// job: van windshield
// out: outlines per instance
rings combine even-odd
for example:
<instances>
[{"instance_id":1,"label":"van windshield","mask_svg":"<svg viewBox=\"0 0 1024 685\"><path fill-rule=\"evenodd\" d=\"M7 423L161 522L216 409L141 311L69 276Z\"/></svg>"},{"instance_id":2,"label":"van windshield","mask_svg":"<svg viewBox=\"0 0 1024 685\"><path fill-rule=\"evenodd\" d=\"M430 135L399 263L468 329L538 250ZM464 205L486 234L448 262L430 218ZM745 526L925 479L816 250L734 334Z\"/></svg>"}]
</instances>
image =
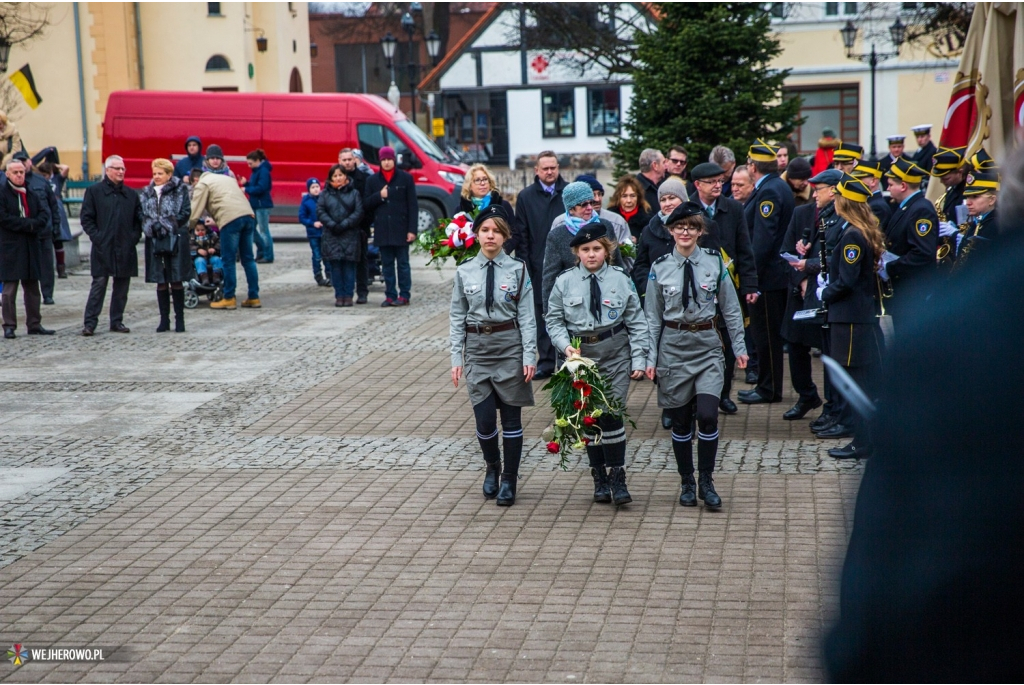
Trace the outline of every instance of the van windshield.
<instances>
[{"instance_id":1,"label":"van windshield","mask_svg":"<svg viewBox=\"0 0 1024 685\"><path fill-rule=\"evenodd\" d=\"M453 163L442 151L433 140L428 137L422 130L406 119L396 122L401 131L407 135L421 150L437 162L446 163Z\"/></svg>"}]
</instances>

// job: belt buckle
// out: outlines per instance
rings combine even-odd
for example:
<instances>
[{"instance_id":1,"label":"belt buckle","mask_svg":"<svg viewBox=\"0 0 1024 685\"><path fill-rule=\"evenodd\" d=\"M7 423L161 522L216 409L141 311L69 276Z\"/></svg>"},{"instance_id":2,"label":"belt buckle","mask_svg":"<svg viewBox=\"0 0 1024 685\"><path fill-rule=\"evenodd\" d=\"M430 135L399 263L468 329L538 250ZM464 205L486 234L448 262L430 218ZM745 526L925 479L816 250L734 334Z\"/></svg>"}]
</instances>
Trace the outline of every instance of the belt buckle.
<instances>
[{"instance_id":1,"label":"belt buckle","mask_svg":"<svg viewBox=\"0 0 1024 685\"><path fill-rule=\"evenodd\" d=\"M699 329L699 324L695 323L690 323L689 325L688 323L688 328L689 332L697 332Z\"/></svg>"},{"instance_id":2,"label":"belt buckle","mask_svg":"<svg viewBox=\"0 0 1024 685\"><path fill-rule=\"evenodd\" d=\"M600 340L600 336L598 335L591 335L593 336L588 336L587 339L588 344L596 344L601 341Z\"/></svg>"},{"instance_id":3,"label":"belt buckle","mask_svg":"<svg viewBox=\"0 0 1024 685\"><path fill-rule=\"evenodd\" d=\"M490 325L487 325L483 326L482 331L485 334L491 334L493 331L493 327Z\"/></svg>"}]
</instances>

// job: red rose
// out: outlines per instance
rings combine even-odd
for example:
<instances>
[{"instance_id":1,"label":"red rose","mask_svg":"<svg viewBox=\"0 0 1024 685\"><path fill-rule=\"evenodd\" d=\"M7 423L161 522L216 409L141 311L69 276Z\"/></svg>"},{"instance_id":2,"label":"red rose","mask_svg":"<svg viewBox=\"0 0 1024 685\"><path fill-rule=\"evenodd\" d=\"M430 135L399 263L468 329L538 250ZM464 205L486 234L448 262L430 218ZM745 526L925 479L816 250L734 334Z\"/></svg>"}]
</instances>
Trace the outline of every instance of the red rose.
<instances>
[{"instance_id":1,"label":"red rose","mask_svg":"<svg viewBox=\"0 0 1024 685\"><path fill-rule=\"evenodd\" d=\"M560 447L558 442L548 442L546 447L549 453L555 454L560 451Z\"/></svg>"},{"instance_id":2,"label":"red rose","mask_svg":"<svg viewBox=\"0 0 1024 685\"><path fill-rule=\"evenodd\" d=\"M589 427L593 426L597 423L595 419L591 416L586 416L583 420L584 425Z\"/></svg>"},{"instance_id":3,"label":"red rose","mask_svg":"<svg viewBox=\"0 0 1024 685\"><path fill-rule=\"evenodd\" d=\"M572 384L573 388L578 390L583 388L587 385L584 381L580 380L575 380Z\"/></svg>"},{"instance_id":4,"label":"red rose","mask_svg":"<svg viewBox=\"0 0 1024 685\"><path fill-rule=\"evenodd\" d=\"M585 437L581 440L583 441L585 445L589 445L591 441L589 438Z\"/></svg>"},{"instance_id":5,"label":"red rose","mask_svg":"<svg viewBox=\"0 0 1024 685\"><path fill-rule=\"evenodd\" d=\"M475 241L475 237L470 236L472 237L468 237L465 241L465 246L467 249L472 247Z\"/></svg>"},{"instance_id":6,"label":"red rose","mask_svg":"<svg viewBox=\"0 0 1024 685\"><path fill-rule=\"evenodd\" d=\"M465 227L468 222L467 217L463 214L461 214L455 217L454 217L452 222L456 224L460 229Z\"/></svg>"},{"instance_id":7,"label":"red rose","mask_svg":"<svg viewBox=\"0 0 1024 685\"><path fill-rule=\"evenodd\" d=\"M589 385L585 385L582 389L582 393L584 397L586 397L590 396L592 391L592 387Z\"/></svg>"},{"instance_id":8,"label":"red rose","mask_svg":"<svg viewBox=\"0 0 1024 685\"><path fill-rule=\"evenodd\" d=\"M582 409L585 405L584 401L578 400L577 400L573 402L573 404L574 408L578 410Z\"/></svg>"}]
</instances>

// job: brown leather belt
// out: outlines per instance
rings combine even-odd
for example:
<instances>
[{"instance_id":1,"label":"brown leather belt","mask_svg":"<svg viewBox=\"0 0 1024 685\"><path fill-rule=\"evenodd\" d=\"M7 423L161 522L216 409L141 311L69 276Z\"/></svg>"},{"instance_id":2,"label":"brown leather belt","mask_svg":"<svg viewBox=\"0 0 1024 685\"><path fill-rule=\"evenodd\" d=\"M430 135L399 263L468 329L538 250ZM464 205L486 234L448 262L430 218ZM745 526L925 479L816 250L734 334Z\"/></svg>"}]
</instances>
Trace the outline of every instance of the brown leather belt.
<instances>
[{"instance_id":1,"label":"brown leather belt","mask_svg":"<svg viewBox=\"0 0 1024 685\"><path fill-rule=\"evenodd\" d=\"M666 327L678 330L693 332L713 329L716 325L714 319L701 322L688 323L672 321L663 321Z\"/></svg>"},{"instance_id":2,"label":"brown leather belt","mask_svg":"<svg viewBox=\"0 0 1024 685\"><path fill-rule=\"evenodd\" d=\"M598 333L582 334L584 333L571 333L569 338L580 338L582 343L587 344L595 344L601 341L608 339L626 329L624 323L621 323L608 330Z\"/></svg>"},{"instance_id":3,"label":"brown leather belt","mask_svg":"<svg viewBox=\"0 0 1024 685\"><path fill-rule=\"evenodd\" d=\"M511 320L506 322L495 324L477 325L467 324L465 330L470 333L485 334L490 334L515 329L519 327L515 320Z\"/></svg>"}]
</instances>

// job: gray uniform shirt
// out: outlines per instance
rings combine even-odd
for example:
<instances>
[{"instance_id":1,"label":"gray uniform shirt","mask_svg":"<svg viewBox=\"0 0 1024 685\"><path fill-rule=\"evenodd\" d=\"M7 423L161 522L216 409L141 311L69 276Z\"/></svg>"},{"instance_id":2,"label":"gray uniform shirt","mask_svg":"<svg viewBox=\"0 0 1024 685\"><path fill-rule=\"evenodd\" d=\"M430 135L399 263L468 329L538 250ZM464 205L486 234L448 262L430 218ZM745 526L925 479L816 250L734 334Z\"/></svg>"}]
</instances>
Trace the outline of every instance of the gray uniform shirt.
<instances>
[{"instance_id":1,"label":"gray uniform shirt","mask_svg":"<svg viewBox=\"0 0 1024 685\"><path fill-rule=\"evenodd\" d=\"M552 344L561 354L570 343L572 335L580 333L592 334L605 331L621 323L625 323L629 336L632 364L632 371L644 370L647 357L648 332L647 324L637 292L631 278L619 267L610 266L606 263L596 273L602 296L601 309L602 314L601 321L596 321L590 311L590 272L581 264L558 275L552 290L545 319Z\"/></svg>"},{"instance_id":2,"label":"gray uniform shirt","mask_svg":"<svg viewBox=\"0 0 1024 685\"><path fill-rule=\"evenodd\" d=\"M532 292L533 287L524 262L501 252L495 259L493 306L489 314L486 309L487 258L480 252L472 259L458 266L455 277L450 312L450 338L452 367L463 366L463 355L466 324L475 325L499 324L514 319L518 322L523 344L523 366L533 366L537 362L537 329Z\"/></svg>"},{"instance_id":3,"label":"gray uniform shirt","mask_svg":"<svg viewBox=\"0 0 1024 685\"><path fill-rule=\"evenodd\" d=\"M645 312L648 320L649 334L647 366L654 367L657 361L659 339L663 321L694 323L710 320L716 315L719 306L724 317L736 357L747 354L743 334L742 314L734 286L717 251L697 247L688 259L684 257L675 249L652 263L645 300ZM696 298L691 297L687 307L683 308L684 266L688 260L693 266L693 273L698 293Z\"/></svg>"}]
</instances>

